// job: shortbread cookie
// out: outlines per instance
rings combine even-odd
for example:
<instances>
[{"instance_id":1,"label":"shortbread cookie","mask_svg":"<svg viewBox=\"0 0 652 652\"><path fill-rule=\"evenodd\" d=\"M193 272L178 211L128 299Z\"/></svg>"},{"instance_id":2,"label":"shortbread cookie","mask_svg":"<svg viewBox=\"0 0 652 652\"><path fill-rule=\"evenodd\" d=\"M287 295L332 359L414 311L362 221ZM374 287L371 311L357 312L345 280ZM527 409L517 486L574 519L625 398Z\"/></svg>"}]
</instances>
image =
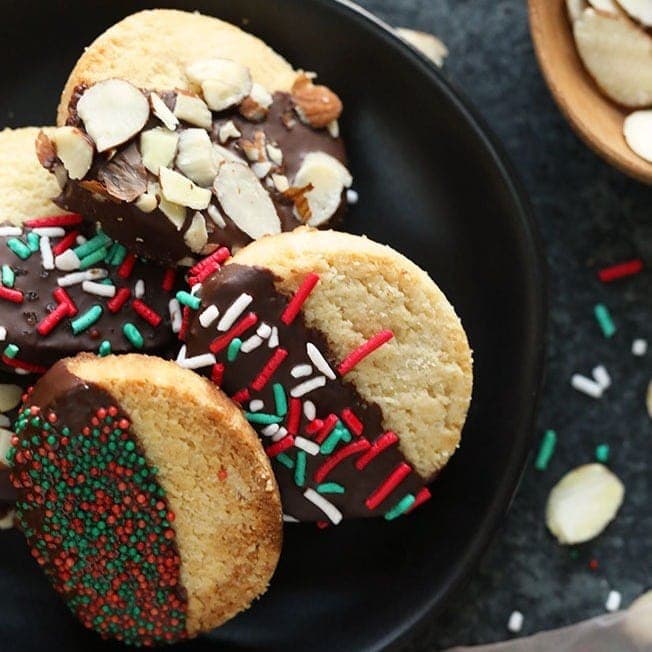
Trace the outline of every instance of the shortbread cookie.
<instances>
[{"instance_id":1,"label":"shortbread cookie","mask_svg":"<svg viewBox=\"0 0 652 652\"><path fill-rule=\"evenodd\" d=\"M200 275L191 280L201 284L185 308L191 313L178 363L205 372L241 405L262 438L278 478L287 519L339 522L344 517L384 516L389 520L415 508L430 495L426 486L445 465L458 446L471 395L473 365L466 335L451 305L425 272L390 248L351 234L302 229L260 240L242 249L226 266L206 278Z\"/></svg>"},{"instance_id":2,"label":"shortbread cookie","mask_svg":"<svg viewBox=\"0 0 652 652\"><path fill-rule=\"evenodd\" d=\"M141 646L181 640L215 628L244 609L265 590L279 558L282 534L280 500L274 477L258 439L236 406L204 379L161 359L139 355L114 356L102 359L85 354L59 362L36 384L19 416L9 457L18 497L16 516L37 561L81 623L105 636Z\"/></svg>"},{"instance_id":3,"label":"shortbread cookie","mask_svg":"<svg viewBox=\"0 0 652 652\"><path fill-rule=\"evenodd\" d=\"M1 367L23 373L42 373L57 360L84 351L105 355L136 351L168 354L177 338L175 332L181 327L178 305L174 297L183 280L175 269L164 269L139 259L102 232L90 233L78 214L29 219L22 226L0 225L0 305L2 310L0 322Z\"/></svg>"},{"instance_id":4,"label":"shortbread cookie","mask_svg":"<svg viewBox=\"0 0 652 652\"><path fill-rule=\"evenodd\" d=\"M3 199L0 203L0 224L7 223L14 225L20 225L26 220L35 216L56 215L67 211L55 205L51 200L59 194L60 189L55 177L47 173L39 163L34 150L34 144L40 128L32 127L15 129L6 128L0 132L0 195ZM44 128L47 134L50 128Z\"/></svg>"}]
</instances>

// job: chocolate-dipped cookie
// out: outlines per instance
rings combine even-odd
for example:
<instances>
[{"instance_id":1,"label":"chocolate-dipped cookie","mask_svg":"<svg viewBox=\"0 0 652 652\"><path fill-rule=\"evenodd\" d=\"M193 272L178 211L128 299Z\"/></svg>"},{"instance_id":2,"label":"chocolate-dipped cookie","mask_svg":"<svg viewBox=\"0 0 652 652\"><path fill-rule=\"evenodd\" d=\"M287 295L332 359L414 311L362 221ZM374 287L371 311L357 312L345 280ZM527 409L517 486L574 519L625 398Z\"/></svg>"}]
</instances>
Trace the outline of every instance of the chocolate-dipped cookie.
<instances>
[{"instance_id":1,"label":"chocolate-dipped cookie","mask_svg":"<svg viewBox=\"0 0 652 652\"><path fill-rule=\"evenodd\" d=\"M190 317L178 363L207 374L242 406L264 442L279 481L286 520L339 522L342 518L380 516L390 520L410 511L430 496L427 485L446 464L458 445L472 393L472 361L466 335L451 305L427 274L397 252L364 238L343 233L302 229L260 240L239 251L226 266L205 278L200 276L186 307Z\"/></svg>"},{"instance_id":2,"label":"chocolate-dipped cookie","mask_svg":"<svg viewBox=\"0 0 652 652\"><path fill-rule=\"evenodd\" d=\"M235 405L204 379L169 362L141 355L98 357L83 354L57 363L31 391L18 419L9 457L18 498L15 515L36 560L81 623L105 636L140 646L181 641L218 626L245 608L266 589L280 554L282 529L279 492L266 457L255 434Z\"/></svg>"}]
</instances>

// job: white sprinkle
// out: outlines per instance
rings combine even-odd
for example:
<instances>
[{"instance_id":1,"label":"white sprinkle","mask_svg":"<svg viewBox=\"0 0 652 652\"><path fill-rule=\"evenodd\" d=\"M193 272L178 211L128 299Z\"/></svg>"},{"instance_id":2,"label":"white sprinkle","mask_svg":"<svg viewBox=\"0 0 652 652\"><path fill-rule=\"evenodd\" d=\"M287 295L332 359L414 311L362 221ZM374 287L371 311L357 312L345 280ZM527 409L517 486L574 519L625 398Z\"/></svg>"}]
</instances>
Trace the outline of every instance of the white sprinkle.
<instances>
[{"instance_id":1,"label":"white sprinkle","mask_svg":"<svg viewBox=\"0 0 652 652\"><path fill-rule=\"evenodd\" d=\"M308 421L313 421L316 417L316 407L314 403L310 400L306 400L303 404L303 409L304 415Z\"/></svg>"},{"instance_id":2,"label":"white sprinkle","mask_svg":"<svg viewBox=\"0 0 652 652\"><path fill-rule=\"evenodd\" d=\"M320 450L320 446L315 442L300 436L296 436L294 441L294 445L298 448L304 451L313 456L318 454Z\"/></svg>"},{"instance_id":3,"label":"white sprinkle","mask_svg":"<svg viewBox=\"0 0 652 652\"><path fill-rule=\"evenodd\" d=\"M199 322L203 328L208 328L219 316L219 310L215 304L212 304L205 309L199 316Z\"/></svg>"},{"instance_id":4,"label":"white sprinkle","mask_svg":"<svg viewBox=\"0 0 652 652\"><path fill-rule=\"evenodd\" d=\"M359 200L359 196L357 192L356 191L352 189L348 189L346 194L347 202L349 205L353 205L357 204Z\"/></svg>"},{"instance_id":5,"label":"white sprinkle","mask_svg":"<svg viewBox=\"0 0 652 652\"><path fill-rule=\"evenodd\" d=\"M89 281L95 281L107 278L108 274L107 270L96 268L95 268L81 272L75 272L58 278L57 282L60 287L66 287Z\"/></svg>"},{"instance_id":6,"label":"white sprinkle","mask_svg":"<svg viewBox=\"0 0 652 652\"><path fill-rule=\"evenodd\" d=\"M134 296L139 299L143 298L145 294L145 285L144 280L140 279L138 279L135 285L134 290Z\"/></svg>"},{"instance_id":7,"label":"white sprinkle","mask_svg":"<svg viewBox=\"0 0 652 652\"><path fill-rule=\"evenodd\" d=\"M329 379L333 380L337 377L322 354L313 343L308 342L306 346L307 354L317 369Z\"/></svg>"},{"instance_id":8,"label":"white sprinkle","mask_svg":"<svg viewBox=\"0 0 652 652\"><path fill-rule=\"evenodd\" d=\"M270 348L274 348L278 347L279 343L278 330L276 326L275 325L272 329L269 339L268 343L268 347Z\"/></svg>"},{"instance_id":9,"label":"white sprinkle","mask_svg":"<svg viewBox=\"0 0 652 652\"><path fill-rule=\"evenodd\" d=\"M187 347L184 343L180 349L176 359L175 361L179 364L185 360L186 358Z\"/></svg>"},{"instance_id":10,"label":"white sprinkle","mask_svg":"<svg viewBox=\"0 0 652 652\"><path fill-rule=\"evenodd\" d=\"M253 300L252 296L243 292L229 307L222 316L217 328L218 331L227 331L235 322Z\"/></svg>"},{"instance_id":11,"label":"white sprinkle","mask_svg":"<svg viewBox=\"0 0 652 652\"><path fill-rule=\"evenodd\" d=\"M299 523L300 521L291 515L283 514L283 522L292 523Z\"/></svg>"},{"instance_id":12,"label":"white sprinkle","mask_svg":"<svg viewBox=\"0 0 652 652\"><path fill-rule=\"evenodd\" d=\"M308 364L302 364L294 366L291 370L291 374L293 378L299 378L308 376L312 374L313 370L312 366Z\"/></svg>"},{"instance_id":13,"label":"white sprinkle","mask_svg":"<svg viewBox=\"0 0 652 652\"><path fill-rule=\"evenodd\" d=\"M639 357L645 356L647 352L648 346L646 339L642 339L638 338L640 339L635 339L632 343L632 354Z\"/></svg>"},{"instance_id":14,"label":"white sprinkle","mask_svg":"<svg viewBox=\"0 0 652 652\"><path fill-rule=\"evenodd\" d=\"M257 335L253 335L242 343L240 350L245 354L251 352L257 348L263 343L263 339Z\"/></svg>"},{"instance_id":15,"label":"white sprinkle","mask_svg":"<svg viewBox=\"0 0 652 652\"><path fill-rule=\"evenodd\" d=\"M611 590L606 601L605 605L605 609L609 612L614 612L619 610L621 605L622 599L621 593L615 590Z\"/></svg>"},{"instance_id":16,"label":"white sprinkle","mask_svg":"<svg viewBox=\"0 0 652 652\"><path fill-rule=\"evenodd\" d=\"M78 235L76 238L76 243L78 246L86 243L87 242L87 238L86 237L82 235Z\"/></svg>"},{"instance_id":17,"label":"white sprinkle","mask_svg":"<svg viewBox=\"0 0 652 652\"><path fill-rule=\"evenodd\" d=\"M171 328L174 333L179 333L181 329L183 319L180 304L176 298L169 300L169 311L171 322Z\"/></svg>"},{"instance_id":18,"label":"white sprinkle","mask_svg":"<svg viewBox=\"0 0 652 652\"><path fill-rule=\"evenodd\" d=\"M272 329L267 323L263 322L264 323L261 323L256 332L260 337L264 339L268 338L271 334L272 333Z\"/></svg>"},{"instance_id":19,"label":"white sprinkle","mask_svg":"<svg viewBox=\"0 0 652 652\"><path fill-rule=\"evenodd\" d=\"M55 265L57 269L64 271L72 271L78 269L80 265L80 261L78 257L71 248L64 252L55 258Z\"/></svg>"},{"instance_id":20,"label":"white sprinkle","mask_svg":"<svg viewBox=\"0 0 652 652\"><path fill-rule=\"evenodd\" d=\"M297 398L302 396L318 388L325 386L326 382L325 376L321 375L313 378L298 385L293 388L290 393L293 398Z\"/></svg>"},{"instance_id":21,"label":"white sprinkle","mask_svg":"<svg viewBox=\"0 0 652 652\"><path fill-rule=\"evenodd\" d=\"M518 633L522 630L524 618L522 613L518 611L514 611L510 616L507 627L510 632L514 633Z\"/></svg>"},{"instance_id":22,"label":"white sprinkle","mask_svg":"<svg viewBox=\"0 0 652 652\"><path fill-rule=\"evenodd\" d=\"M600 386L604 390L610 387L612 383L611 378L607 370L603 365L599 365L593 369L592 374L594 379Z\"/></svg>"},{"instance_id":23,"label":"white sprinkle","mask_svg":"<svg viewBox=\"0 0 652 652\"><path fill-rule=\"evenodd\" d=\"M0 229L0 237L18 236L22 235L22 229L18 227L12 226L2 226Z\"/></svg>"},{"instance_id":24,"label":"white sprinkle","mask_svg":"<svg viewBox=\"0 0 652 652\"><path fill-rule=\"evenodd\" d=\"M48 237L53 238L64 237L66 233L64 228L60 227L44 227L42 228L37 228L33 229L33 232L41 237Z\"/></svg>"},{"instance_id":25,"label":"white sprinkle","mask_svg":"<svg viewBox=\"0 0 652 652\"><path fill-rule=\"evenodd\" d=\"M216 357L211 353L205 353L197 356L186 358L180 361L177 361L180 367L193 370L211 366L216 363Z\"/></svg>"},{"instance_id":26,"label":"white sprinkle","mask_svg":"<svg viewBox=\"0 0 652 652\"><path fill-rule=\"evenodd\" d=\"M304 492L304 497L322 511L334 525L339 524L342 519L342 513L329 501L312 489L310 488Z\"/></svg>"},{"instance_id":27,"label":"white sprinkle","mask_svg":"<svg viewBox=\"0 0 652 652\"><path fill-rule=\"evenodd\" d=\"M191 287L190 293L192 296L196 296L198 292L202 289L202 284L200 283L198 283Z\"/></svg>"},{"instance_id":28,"label":"white sprinkle","mask_svg":"<svg viewBox=\"0 0 652 652\"><path fill-rule=\"evenodd\" d=\"M579 374L574 374L571 379L571 384L574 389L588 396L598 399L602 397L603 389L597 382Z\"/></svg>"},{"instance_id":29,"label":"white sprinkle","mask_svg":"<svg viewBox=\"0 0 652 652\"><path fill-rule=\"evenodd\" d=\"M218 227L222 229L226 227L226 223L216 206L212 204L210 204L207 209L208 215L211 219Z\"/></svg>"},{"instance_id":30,"label":"white sprinkle","mask_svg":"<svg viewBox=\"0 0 652 652\"><path fill-rule=\"evenodd\" d=\"M5 327L0 327L0 341L5 341L7 336L7 331Z\"/></svg>"},{"instance_id":31,"label":"white sprinkle","mask_svg":"<svg viewBox=\"0 0 652 652\"><path fill-rule=\"evenodd\" d=\"M54 270L54 257L51 246L49 236L43 236L40 238L39 245L42 262L42 265L45 270Z\"/></svg>"},{"instance_id":32,"label":"white sprinkle","mask_svg":"<svg viewBox=\"0 0 652 652\"><path fill-rule=\"evenodd\" d=\"M271 424L266 426L266 427L261 430L262 434L267 437L271 437L276 434L277 434L281 427L277 424Z\"/></svg>"},{"instance_id":33,"label":"white sprinkle","mask_svg":"<svg viewBox=\"0 0 652 652\"><path fill-rule=\"evenodd\" d=\"M14 509L10 509L4 517L0 518L0 530L7 530L11 529L14 525L14 521L15 511Z\"/></svg>"},{"instance_id":34,"label":"white sprinkle","mask_svg":"<svg viewBox=\"0 0 652 652\"><path fill-rule=\"evenodd\" d=\"M276 434L275 433L272 437L272 441L274 442L279 441L283 439L287 436L288 432L287 431L284 427L280 427Z\"/></svg>"},{"instance_id":35,"label":"white sprinkle","mask_svg":"<svg viewBox=\"0 0 652 652\"><path fill-rule=\"evenodd\" d=\"M252 412L257 412L263 409L264 407L264 403L263 401L259 399L255 399L250 402L249 407L249 411Z\"/></svg>"},{"instance_id":36,"label":"white sprinkle","mask_svg":"<svg viewBox=\"0 0 652 652\"><path fill-rule=\"evenodd\" d=\"M83 291L97 296L108 297L114 297L116 293L116 287L112 285L98 283L91 281L83 281L82 286Z\"/></svg>"},{"instance_id":37,"label":"white sprinkle","mask_svg":"<svg viewBox=\"0 0 652 652\"><path fill-rule=\"evenodd\" d=\"M11 423L10 419L4 414L0 414L0 427L8 427L12 424Z\"/></svg>"}]
</instances>

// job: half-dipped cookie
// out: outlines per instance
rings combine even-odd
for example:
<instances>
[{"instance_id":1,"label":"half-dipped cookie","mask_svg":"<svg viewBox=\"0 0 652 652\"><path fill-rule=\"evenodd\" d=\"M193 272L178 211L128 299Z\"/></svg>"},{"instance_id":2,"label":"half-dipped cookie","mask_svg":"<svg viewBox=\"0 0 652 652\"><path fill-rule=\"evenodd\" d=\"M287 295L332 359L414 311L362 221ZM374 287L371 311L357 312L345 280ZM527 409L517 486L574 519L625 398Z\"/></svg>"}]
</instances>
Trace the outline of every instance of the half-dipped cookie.
<instances>
[{"instance_id":1,"label":"half-dipped cookie","mask_svg":"<svg viewBox=\"0 0 652 652\"><path fill-rule=\"evenodd\" d=\"M81 623L105 636L141 646L179 641L213 629L249 606L266 588L278 561L282 535L280 501L274 477L259 441L237 407L205 379L161 359L138 355L102 357L83 355L57 363L33 388L19 416L9 456L18 497L16 515L36 560Z\"/></svg>"},{"instance_id":2,"label":"half-dipped cookie","mask_svg":"<svg viewBox=\"0 0 652 652\"><path fill-rule=\"evenodd\" d=\"M472 390L472 358L465 332L451 305L427 274L394 250L361 237L329 231L302 229L260 240L239 251L222 269L198 281L186 307L190 317L178 363L206 373L244 408L247 417L262 438L278 479L287 520L339 522L342 518L380 516L390 520L414 509L430 496L427 486L458 448Z\"/></svg>"}]
</instances>

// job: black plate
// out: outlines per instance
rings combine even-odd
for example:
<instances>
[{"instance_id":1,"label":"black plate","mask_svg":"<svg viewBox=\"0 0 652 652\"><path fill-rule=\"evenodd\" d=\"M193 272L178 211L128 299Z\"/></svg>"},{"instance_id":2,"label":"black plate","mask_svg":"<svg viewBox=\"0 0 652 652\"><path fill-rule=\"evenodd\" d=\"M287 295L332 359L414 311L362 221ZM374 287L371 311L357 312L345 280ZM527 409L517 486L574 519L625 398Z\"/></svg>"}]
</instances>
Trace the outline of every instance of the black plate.
<instances>
[{"instance_id":1,"label":"black plate","mask_svg":"<svg viewBox=\"0 0 652 652\"><path fill-rule=\"evenodd\" d=\"M440 606L471 571L508 506L530 447L533 418L542 371L546 314L544 263L531 213L513 173L484 125L427 61L394 37L382 24L350 5L326 0L194 0L190 2L40 2L24 0L5 2L0 31L2 54L0 117L15 126L53 121L60 88L82 47L123 15L147 6L172 6L200 10L248 27L295 63L319 75L344 98L346 110L343 125L360 202L351 214L346 228L392 245L428 270L454 304L467 329L476 359L474 400L461 449L434 488L434 499L417 513L394 523L360 521L321 532L310 526L288 527L282 561L268 594L249 611L210 636L184 646L188 650L246 649L330 651L380 649L398 640L424 616ZM100 641L77 625L36 569L16 532L0 534L0 650L111 650L124 648Z\"/></svg>"}]
</instances>

